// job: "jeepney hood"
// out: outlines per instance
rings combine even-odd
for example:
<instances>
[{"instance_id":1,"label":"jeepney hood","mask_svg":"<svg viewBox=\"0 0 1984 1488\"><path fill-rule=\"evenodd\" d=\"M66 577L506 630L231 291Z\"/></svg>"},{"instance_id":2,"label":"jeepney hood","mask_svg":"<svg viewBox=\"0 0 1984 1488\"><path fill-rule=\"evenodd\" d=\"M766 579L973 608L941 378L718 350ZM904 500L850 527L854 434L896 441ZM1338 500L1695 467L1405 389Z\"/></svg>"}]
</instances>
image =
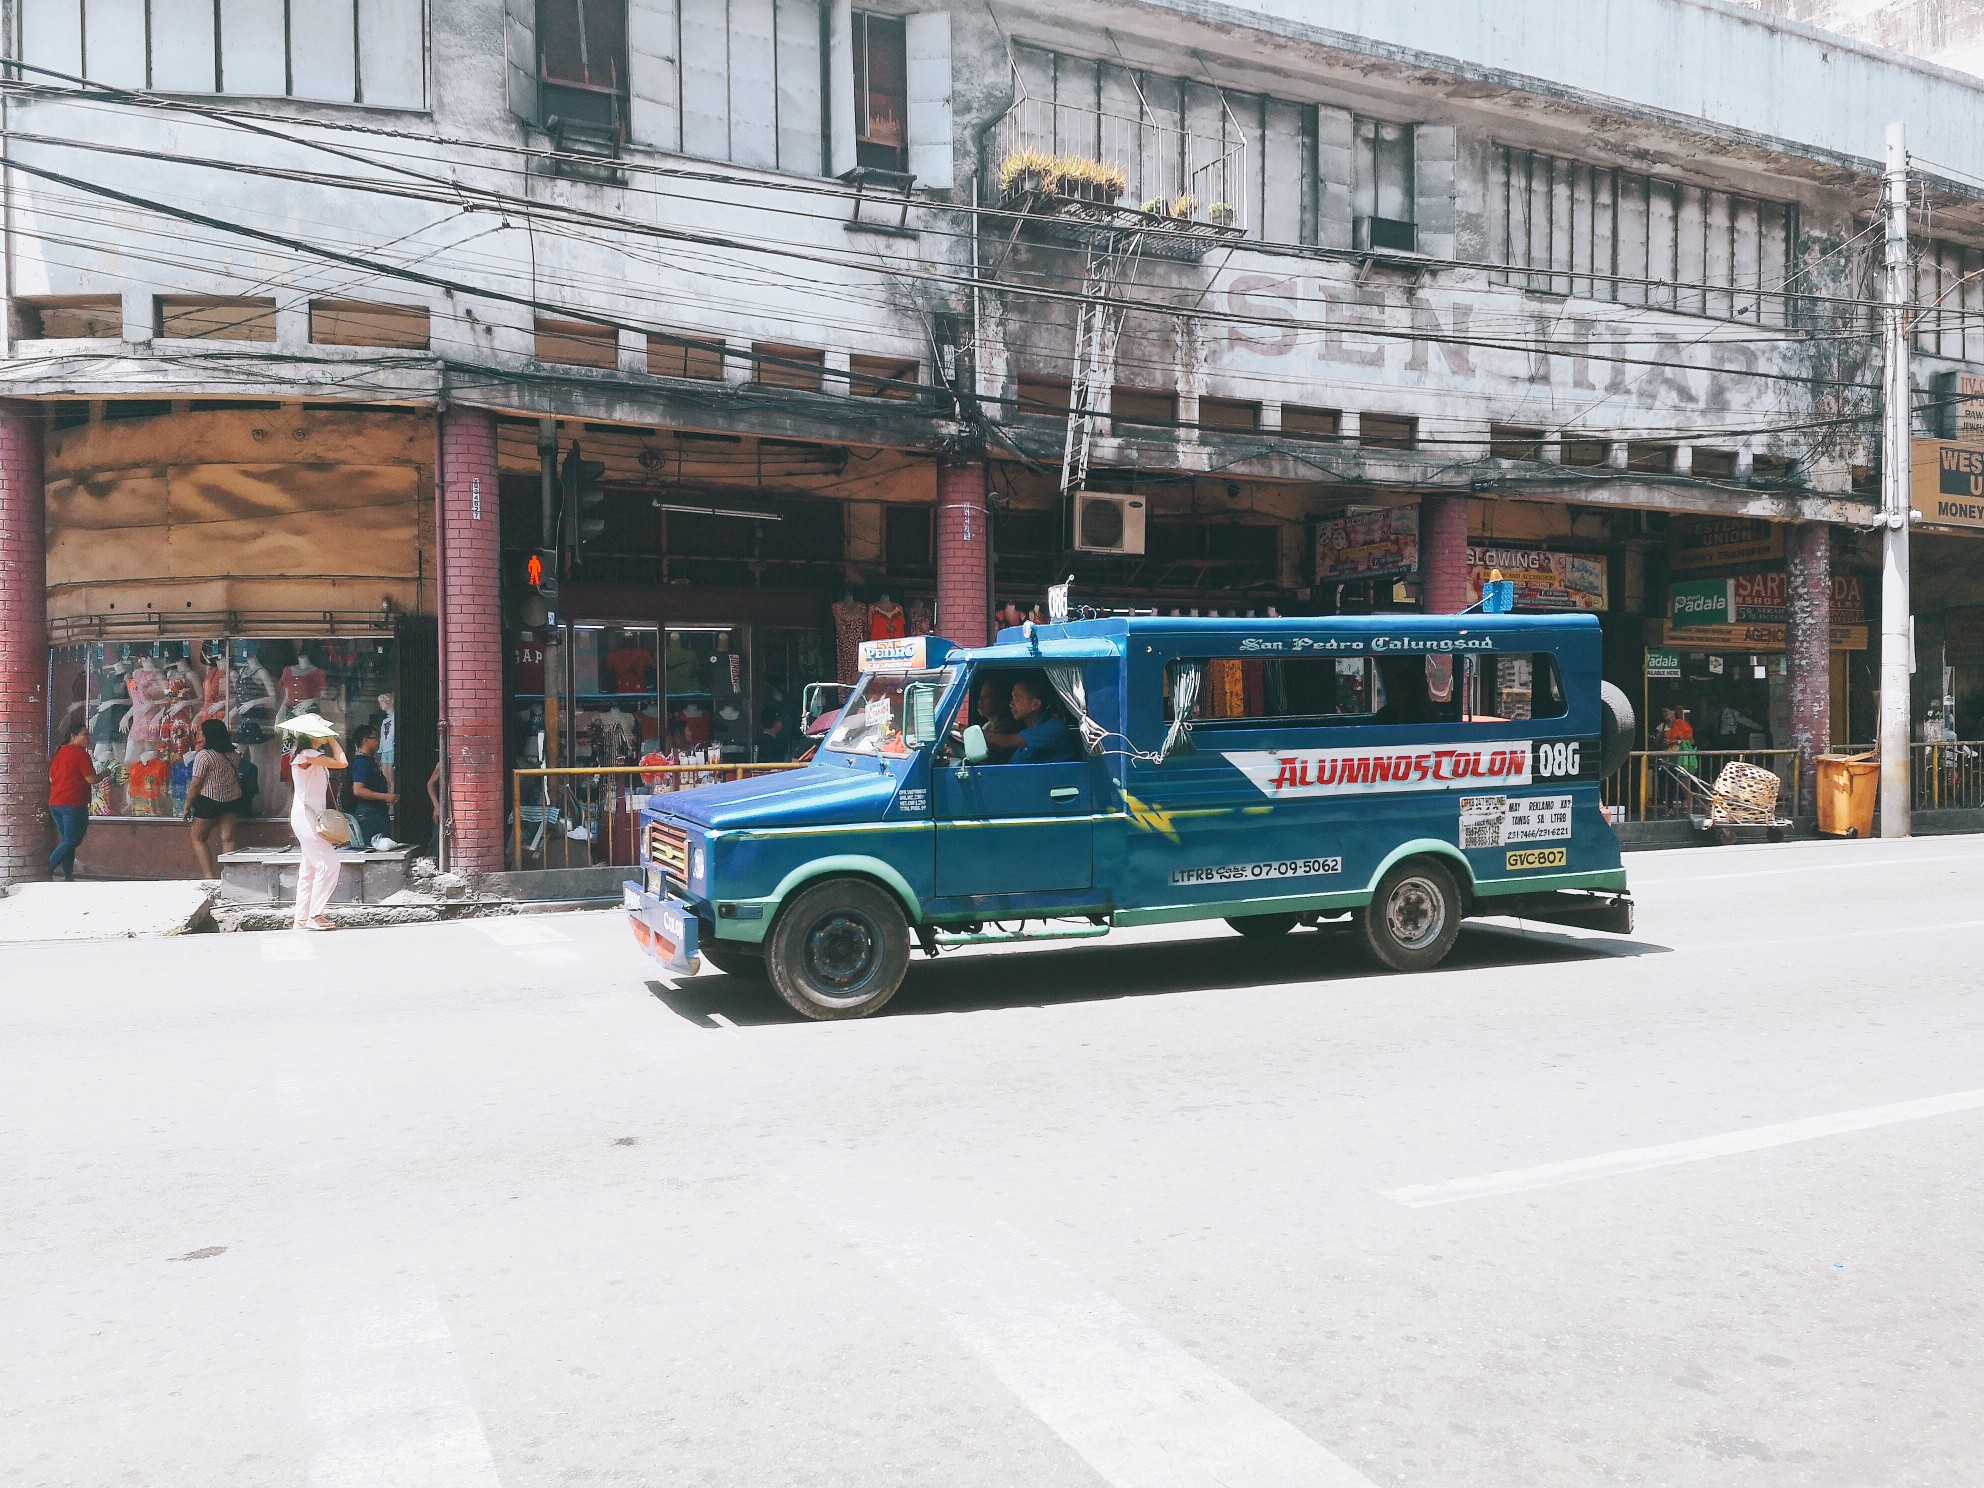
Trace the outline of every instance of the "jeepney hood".
<instances>
[{"instance_id":1,"label":"jeepney hood","mask_svg":"<svg viewBox=\"0 0 1984 1488\"><path fill-rule=\"evenodd\" d=\"M709 830L726 830L871 822L882 818L900 783L894 772L878 769L871 762L854 768L835 762L690 789L654 798L650 808L659 815L679 818Z\"/></svg>"}]
</instances>

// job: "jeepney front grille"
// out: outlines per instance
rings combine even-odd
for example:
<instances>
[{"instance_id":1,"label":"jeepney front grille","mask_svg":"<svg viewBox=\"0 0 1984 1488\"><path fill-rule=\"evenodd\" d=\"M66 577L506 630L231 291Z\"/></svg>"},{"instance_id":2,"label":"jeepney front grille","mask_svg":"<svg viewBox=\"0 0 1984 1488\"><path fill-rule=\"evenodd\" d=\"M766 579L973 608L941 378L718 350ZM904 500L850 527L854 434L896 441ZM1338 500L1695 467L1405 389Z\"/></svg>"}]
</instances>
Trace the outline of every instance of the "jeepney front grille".
<instances>
[{"instance_id":1,"label":"jeepney front grille","mask_svg":"<svg viewBox=\"0 0 1984 1488\"><path fill-rule=\"evenodd\" d=\"M651 821L646 828L645 858L661 868L664 876L678 892L685 886L688 878L689 854L687 832L680 828L660 821Z\"/></svg>"}]
</instances>

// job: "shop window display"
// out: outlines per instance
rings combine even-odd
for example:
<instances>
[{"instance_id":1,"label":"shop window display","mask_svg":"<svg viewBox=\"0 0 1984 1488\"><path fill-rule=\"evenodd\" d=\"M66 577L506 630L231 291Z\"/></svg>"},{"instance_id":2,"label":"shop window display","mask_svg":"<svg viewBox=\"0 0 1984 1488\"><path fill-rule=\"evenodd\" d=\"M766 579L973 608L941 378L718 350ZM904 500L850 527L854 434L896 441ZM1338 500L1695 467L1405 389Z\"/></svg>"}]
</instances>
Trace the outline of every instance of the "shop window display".
<instances>
[{"instance_id":1,"label":"shop window display","mask_svg":"<svg viewBox=\"0 0 1984 1488\"><path fill-rule=\"evenodd\" d=\"M58 647L52 656L51 742L80 720L90 728L92 758L101 777L92 805L93 816L178 818L183 814L202 722L215 718L226 724L249 765L256 817L282 817L290 805L287 754L275 724L297 714L315 710L345 729L382 720L379 698L395 686L395 643L380 638L207 639L102 642Z\"/></svg>"}]
</instances>

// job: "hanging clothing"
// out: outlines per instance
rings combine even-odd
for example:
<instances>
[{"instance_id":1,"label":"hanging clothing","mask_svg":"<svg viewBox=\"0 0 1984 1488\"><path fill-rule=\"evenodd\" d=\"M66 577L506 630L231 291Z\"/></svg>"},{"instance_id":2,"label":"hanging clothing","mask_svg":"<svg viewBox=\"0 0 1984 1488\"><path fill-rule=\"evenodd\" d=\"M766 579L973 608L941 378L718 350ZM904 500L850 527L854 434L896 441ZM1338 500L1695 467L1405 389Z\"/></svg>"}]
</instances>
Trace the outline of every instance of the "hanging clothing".
<instances>
[{"instance_id":1,"label":"hanging clothing","mask_svg":"<svg viewBox=\"0 0 1984 1488\"><path fill-rule=\"evenodd\" d=\"M833 604L832 610L836 631L836 648L837 680L843 684L852 684L859 676L859 645L869 638L870 619L868 606L850 598Z\"/></svg>"},{"instance_id":2,"label":"hanging clothing","mask_svg":"<svg viewBox=\"0 0 1984 1488\"><path fill-rule=\"evenodd\" d=\"M155 816L168 814L171 766L161 757L154 755L150 760L140 759L129 766L126 784L128 805L132 814Z\"/></svg>"},{"instance_id":3,"label":"hanging clothing","mask_svg":"<svg viewBox=\"0 0 1984 1488\"><path fill-rule=\"evenodd\" d=\"M892 603L887 606L877 605L872 608L870 614L870 631L868 639L873 640L897 639L906 636L906 618L901 606Z\"/></svg>"}]
</instances>

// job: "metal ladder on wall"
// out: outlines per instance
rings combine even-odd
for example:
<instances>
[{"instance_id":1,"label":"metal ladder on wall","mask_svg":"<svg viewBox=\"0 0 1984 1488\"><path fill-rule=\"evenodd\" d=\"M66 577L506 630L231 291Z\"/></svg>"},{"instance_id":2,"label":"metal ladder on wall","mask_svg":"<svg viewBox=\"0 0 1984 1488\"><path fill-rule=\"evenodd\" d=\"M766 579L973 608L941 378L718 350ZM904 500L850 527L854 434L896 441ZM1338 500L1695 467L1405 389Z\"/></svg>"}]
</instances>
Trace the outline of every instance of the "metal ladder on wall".
<instances>
[{"instance_id":1,"label":"metal ladder on wall","mask_svg":"<svg viewBox=\"0 0 1984 1488\"><path fill-rule=\"evenodd\" d=\"M1117 346L1127 310L1115 294L1123 278L1134 266L1140 254L1142 233L1134 228L1102 232L1089 242L1076 332L1074 361L1060 485L1060 500L1069 504L1085 488L1093 436L1100 416L1098 411L1113 374ZM1064 508L1072 517L1071 505Z\"/></svg>"}]
</instances>

